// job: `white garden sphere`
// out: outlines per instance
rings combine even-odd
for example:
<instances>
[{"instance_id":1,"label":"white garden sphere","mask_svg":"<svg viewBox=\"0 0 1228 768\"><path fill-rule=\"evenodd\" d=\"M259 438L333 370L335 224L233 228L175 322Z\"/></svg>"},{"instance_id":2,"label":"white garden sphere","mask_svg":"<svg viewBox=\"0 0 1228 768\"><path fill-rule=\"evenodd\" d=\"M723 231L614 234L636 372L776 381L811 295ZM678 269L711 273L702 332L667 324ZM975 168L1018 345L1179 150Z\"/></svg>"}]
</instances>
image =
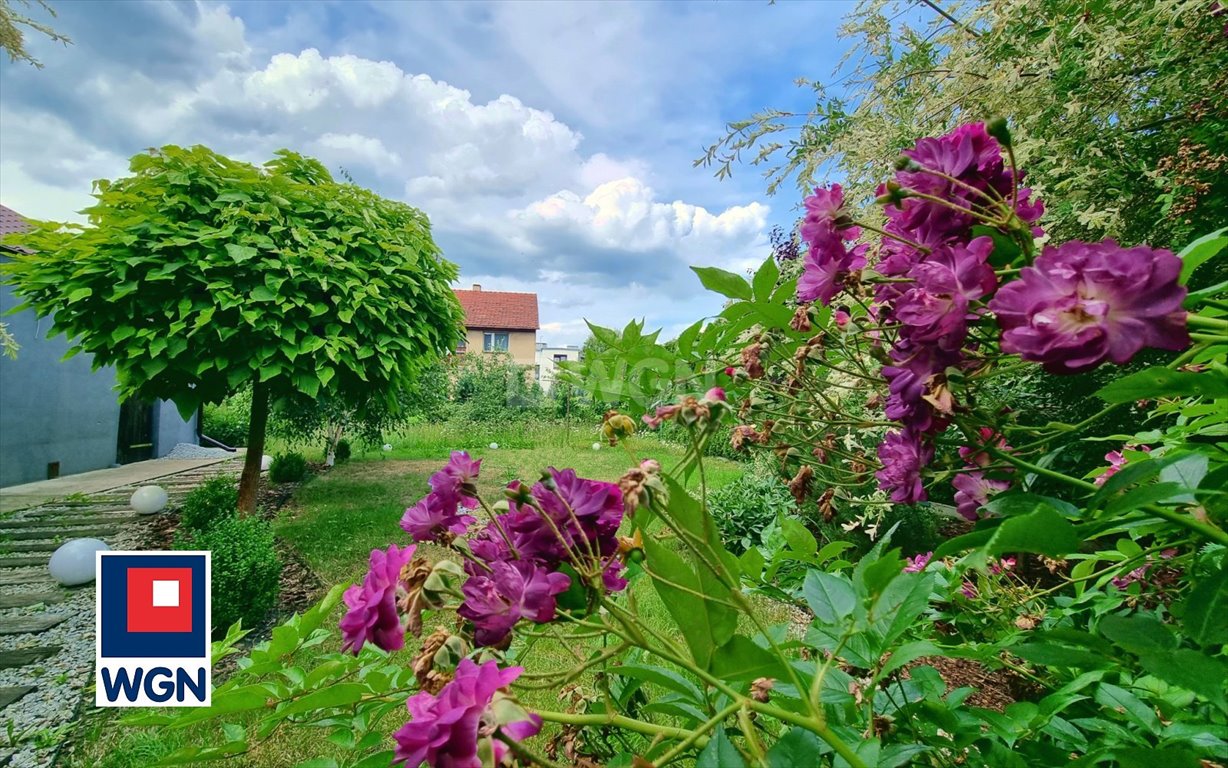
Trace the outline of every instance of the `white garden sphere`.
<instances>
[{"instance_id":1,"label":"white garden sphere","mask_svg":"<svg viewBox=\"0 0 1228 768\"><path fill-rule=\"evenodd\" d=\"M168 502L168 494L162 487L154 485L139 487L133 494L130 500L130 504L134 510L140 514L154 514L165 508Z\"/></svg>"},{"instance_id":2,"label":"white garden sphere","mask_svg":"<svg viewBox=\"0 0 1228 768\"><path fill-rule=\"evenodd\" d=\"M493 450L499 448L499 446L497 442L493 442L489 444L489 448Z\"/></svg>"},{"instance_id":3,"label":"white garden sphere","mask_svg":"<svg viewBox=\"0 0 1228 768\"><path fill-rule=\"evenodd\" d=\"M600 450L601 446L599 442L594 442L591 447L595 451Z\"/></svg>"},{"instance_id":4,"label":"white garden sphere","mask_svg":"<svg viewBox=\"0 0 1228 768\"><path fill-rule=\"evenodd\" d=\"M393 450L393 446L390 444L385 443L382 447L383 452L389 452Z\"/></svg>"},{"instance_id":5,"label":"white garden sphere","mask_svg":"<svg viewBox=\"0 0 1228 768\"><path fill-rule=\"evenodd\" d=\"M52 577L61 585L70 586L85 584L95 579L95 552L111 549L105 542L92 538L80 538L68 541L59 547L50 558L49 569Z\"/></svg>"},{"instance_id":6,"label":"white garden sphere","mask_svg":"<svg viewBox=\"0 0 1228 768\"><path fill-rule=\"evenodd\" d=\"M273 461L273 457L268 455L262 455L261 462L261 471L268 471L271 467Z\"/></svg>"}]
</instances>

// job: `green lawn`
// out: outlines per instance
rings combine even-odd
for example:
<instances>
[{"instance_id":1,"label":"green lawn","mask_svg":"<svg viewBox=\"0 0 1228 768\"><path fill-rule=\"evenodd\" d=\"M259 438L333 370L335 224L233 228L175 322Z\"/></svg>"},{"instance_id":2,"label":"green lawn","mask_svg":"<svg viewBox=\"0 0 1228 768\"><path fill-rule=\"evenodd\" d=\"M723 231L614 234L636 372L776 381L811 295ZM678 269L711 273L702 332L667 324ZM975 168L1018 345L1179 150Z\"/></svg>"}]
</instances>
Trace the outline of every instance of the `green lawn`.
<instances>
[{"instance_id":1,"label":"green lawn","mask_svg":"<svg viewBox=\"0 0 1228 768\"><path fill-rule=\"evenodd\" d=\"M574 468L581 476L614 482L635 461L653 457L669 468L681 459L683 450L649 435L633 437L628 447L593 446L596 435L588 430L555 425L461 431L451 424L413 427L392 440L393 451L364 451L304 485L275 523L278 536L296 548L327 585L354 581L364 574L370 549L408 541L398 524L402 511L427 492L427 477L443 464L451 450L464 449L483 460L479 488L485 497L497 500L500 489L512 479L535 480L545 467ZM80 743L87 745L68 765L107 768L139 768L177 747L209 737L207 730L196 728L181 731L121 728L105 717L86 727ZM332 746L311 732L286 731L249 755L228 764L257 767L290 766L308 758L332 753ZM571 667L575 660L571 650L550 638L535 643L526 663L530 672ZM667 612L646 578L632 585L644 621L668 631L671 625ZM705 474L709 489L729 482L741 474L744 466L724 459L705 459ZM559 707L557 692L536 691L523 696L527 706ZM785 607L763 600L764 619L771 624L788 620ZM399 652L408 662L414 649ZM311 659L301 658L299 663L309 667ZM431 547L432 554L444 555L444 551Z\"/></svg>"}]
</instances>

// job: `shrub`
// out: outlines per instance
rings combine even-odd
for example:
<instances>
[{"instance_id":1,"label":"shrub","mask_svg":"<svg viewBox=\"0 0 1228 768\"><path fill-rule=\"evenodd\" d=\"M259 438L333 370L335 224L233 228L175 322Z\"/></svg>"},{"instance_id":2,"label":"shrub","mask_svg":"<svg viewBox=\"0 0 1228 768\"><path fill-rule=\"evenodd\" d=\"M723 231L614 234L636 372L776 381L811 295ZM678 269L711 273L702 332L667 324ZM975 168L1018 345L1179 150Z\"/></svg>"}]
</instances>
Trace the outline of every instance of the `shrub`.
<instances>
[{"instance_id":1,"label":"shrub","mask_svg":"<svg viewBox=\"0 0 1228 768\"><path fill-rule=\"evenodd\" d=\"M250 391L246 390L224 400L221 404L208 404L203 407L201 429L202 434L233 447L241 447L245 445L249 426L251 405L250 398Z\"/></svg>"},{"instance_id":2,"label":"shrub","mask_svg":"<svg viewBox=\"0 0 1228 768\"><path fill-rule=\"evenodd\" d=\"M342 462L348 460L352 454L352 449L349 441L342 439L337 442L335 453L335 462Z\"/></svg>"},{"instance_id":3,"label":"shrub","mask_svg":"<svg viewBox=\"0 0 1228 768\"><path fill-rule=\"evenodd\" d=\"M937 548L942 539L939 532L939 521L934 511L926 504L918 505L893 505L883 514L882 531L890 530L893 526L898 525L891 539L892 544L899 547L904 555L908 556L931 552Z\"/></svg>"},{"instance_id":4,"label":"shrub","mask_svg":"<svg viewBox=\"0 0 1228 768\"><path fill-rule=\"evenodd\" d=\"M272 482L278 483L297 482L303 480L307 473L307 463L305 457L300 453L292 452L275 456L269 471L269 477Z\"/></svg>"},{"instance_id":5,"label":"shrub","mask_svg":"<svg viewBox=\"0 0 1228 768\"><path fill-rule=\"evenodd\" d=\"M238 494L235 477L229 476L216 476L207 480L188 494L180 506L180 520L182 528L197 531L209 530L219 521L237 515Z\"/></svg>"},{"instance_id":6,"label":"shrub","mask_svg":"<svg viewBox=\"0 0 1228 768\"><path fill-rule=\"evenodd\" d=\"M273 606L277 596L281 569L275 548L272 528L268 522L256 517L233 516L217 519L209 529L198 531L181 531L175 547L181 550L206 550L212 552L212 627L224 630L240 618L245 626L250 627L261 621Z\"/></svg>"},{"instance_id":7,"label":"shrub","mask_svg":"<svg viewBox=\"0 0 1228 768\"><path fill-rule=\"evenodd\" d=\"M753 468L736 480L712 492L709 497L709 507L727 547L736 554L760 543L761 534L779 515L788 514L793 510L793 499L786 486L775 476L757 468Z\"/></svg>"}]
</instances>

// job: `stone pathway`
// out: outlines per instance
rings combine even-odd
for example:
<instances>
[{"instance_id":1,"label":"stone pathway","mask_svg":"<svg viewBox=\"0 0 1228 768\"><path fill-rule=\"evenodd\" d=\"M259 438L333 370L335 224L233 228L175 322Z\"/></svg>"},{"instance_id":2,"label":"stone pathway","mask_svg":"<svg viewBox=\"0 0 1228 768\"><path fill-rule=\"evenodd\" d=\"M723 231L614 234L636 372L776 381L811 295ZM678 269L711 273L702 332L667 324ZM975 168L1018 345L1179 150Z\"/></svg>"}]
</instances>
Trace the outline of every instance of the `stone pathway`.
<instances>
[{"instance_id":1,"label":"stone pathway","mask_svg":"<svg viewBox=\"0 0 1228 768\"><path fill-rule=\"evenodd\" d=\"M205 465L198 461L183 469L168 462L170 474L154 479L138 476L132 483L59 499L46 499L0 520L0 768L41 768L52 765L83 703L91 707L95 643L95 584L72 588L63 588L51 578L47 566L51 553L66 540L83 537L103 539L113 550L139 549L145 529L156 516L136 516L126 503L137 486L152 483L167 489L172 508L193 488L214 474L240 474L242 457ZM122 482L135 476L116 475Z\"/></svg>"}]
</instances>

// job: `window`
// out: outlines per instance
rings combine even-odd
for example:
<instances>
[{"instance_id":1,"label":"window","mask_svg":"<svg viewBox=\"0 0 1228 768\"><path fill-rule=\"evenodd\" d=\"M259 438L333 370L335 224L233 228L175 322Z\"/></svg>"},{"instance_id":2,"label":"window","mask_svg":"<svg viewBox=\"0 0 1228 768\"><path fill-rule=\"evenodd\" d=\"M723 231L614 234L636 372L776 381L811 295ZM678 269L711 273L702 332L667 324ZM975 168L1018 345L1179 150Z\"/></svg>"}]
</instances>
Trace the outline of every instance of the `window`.
<instances>
[{"instance_id":1,"label":"window","mask_svg":"<svg viewBox=\"0 0 1228 768\"><path fill-rule=\"evenodd\" d=\"M496 333L488 332L484 334L484 351L489 352L507 352L509 348L509 333Z\"/></svg>"},{"instance_id":2,"label":"window","mask_svg":"<svg viewBox=\"0 0 1228 768\"><path fill-rule=\"evenodd\" d=\"M535 380L540 381L541 379L541 365L535 365L534 370Z\"/></svg>"},{"instance_id":3,"label":"window","mask_svg":"<svg viewBox=\"0 0 1228 768\"><path fill-rule=\"evenodd\" d=\"M568 356L564 353L565 354L553 354L553 358L555 362L566 361L568 360Z\"/></svg>"},{"instance_id":4,"label":"window","mask_svg":"<svg viewBox=\"0 0 1228 768\"><path fill-rule=\"evenodd\" d=\"M458 343L456 349L456 353L464 353L467 348L467 340L462 339Z\"/></svg>"}]
</instances>

